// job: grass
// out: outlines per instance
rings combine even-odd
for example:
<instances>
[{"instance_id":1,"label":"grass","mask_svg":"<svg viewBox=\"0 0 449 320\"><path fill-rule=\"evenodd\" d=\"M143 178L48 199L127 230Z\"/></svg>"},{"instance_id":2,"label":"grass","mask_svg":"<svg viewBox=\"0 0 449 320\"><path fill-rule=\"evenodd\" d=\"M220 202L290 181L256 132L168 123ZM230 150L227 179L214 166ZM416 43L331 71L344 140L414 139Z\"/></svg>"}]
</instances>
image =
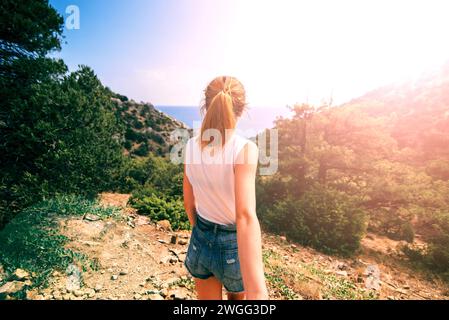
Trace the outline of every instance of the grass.
<instances>
[{"instance_id":1,"label":"grass","mask_svg":"<svg viewBox=\"0 0 449 320\"><path fill-rule=\"evenodd\" d=\"M326 299L349 300L361 300L359 299L369 300L377 298L377 293L365 290L356 286L354 282L346 278L326 272L315 265L298 262L293 266L289 265L280 254L270 250L264 250L263 255L266 271L265 275L267 280L274 288L276 292L286 299L290 300L302 297L306 299Z\"/></svg>"},{"instance_id":2,"label":"grass","mask_svg":"<svg viewBox=\"0 0 449 320\"><path fill-rule=\"evenodd\" d=\"M88 268L95 269L95 263L82 253L74 251L65 247L69 239L59 233L57 220L58 216L82 216L88 213L96 215L102 218L118 217L119 213L118 209L113 207L105 208L100 206L97 200L89 200L75 196L61 195L43 201L22 211L0 231L0 242L2 247L0 253L0 263L4 268L7 274L10 274L19 268L29 271L33 276L31 285L13 296L17 298L24 298L25 290L46 285L51 274L56 270L65 270L71 263L79 265L85 272ZM7 277L0 284L2 285L7 281Z\"/></svg>"}]
</instances>

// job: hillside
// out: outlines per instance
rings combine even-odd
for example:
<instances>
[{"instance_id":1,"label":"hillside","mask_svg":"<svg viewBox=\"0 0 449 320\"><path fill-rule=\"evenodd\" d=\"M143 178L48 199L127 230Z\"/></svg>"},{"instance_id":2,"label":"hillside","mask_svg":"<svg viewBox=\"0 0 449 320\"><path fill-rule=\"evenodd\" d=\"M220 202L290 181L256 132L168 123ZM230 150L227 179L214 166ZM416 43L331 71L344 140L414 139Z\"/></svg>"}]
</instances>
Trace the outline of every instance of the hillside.
<instances>
[{"instance_id":1,"label":"hillside","mask_svg":"<svg viewBox=\"0 0 449 320\"><path fill-rule=\"evenodd\" d=\"M101 205L118 207L121 213L113 218L106 218L86 211L78 216L62 215L56 218L60 233L69 239L64 248L77 252L90 261L90 268L83 272L78 264L71 264L64 270L56 269L51 272L48 287L43 286L30 289L40 274L18 269L10 275L0 269L0 281L0 296L11 300L18 289L25 290L26 299L76 299L133 299L140 300L195 299L194 282L183 266L190 232L186 231L172 232L168 221L152 222L146 217L137 214L134 209L127 207L128 194L101 194ZM327 255L287 240L283 237L263 232L263 252L270 299L448 299L449 289L438 280L409 268L406 260L398 249L401 243L370 234L362 241L363 251L358 256L348 259Z\"/></svg>"},{"instance_id":2,"label":"hillside","mask_svg":"<svg viewBox=\"0 0 449 320\"><path fill-rule=\"evenodd\" d=\"M412 81L381 87L349 102L343 106L360 108L372 117L386 117L391 119L391 134L397 141L400 147L409 147L419 151L425 160L439 158L449 159L449 62L437 71L427 73Z\"/></svg>"},{"instance_id":3,"label":"hillside","mask_svg":"<svg viewBox=\"0 0 449 320\"><path fill-rule=\"evenodd\" d=\"M181 128L187 128L183 123L158 110L150 103L138 103L123 96L115 94L113 101L117 112L125 127L125 147L127 153L136 156L145 156L151 153L158 155L163 155L167 153L172 143L170 140L170 134L173 130Z\"/></svg>"}]
</instances>

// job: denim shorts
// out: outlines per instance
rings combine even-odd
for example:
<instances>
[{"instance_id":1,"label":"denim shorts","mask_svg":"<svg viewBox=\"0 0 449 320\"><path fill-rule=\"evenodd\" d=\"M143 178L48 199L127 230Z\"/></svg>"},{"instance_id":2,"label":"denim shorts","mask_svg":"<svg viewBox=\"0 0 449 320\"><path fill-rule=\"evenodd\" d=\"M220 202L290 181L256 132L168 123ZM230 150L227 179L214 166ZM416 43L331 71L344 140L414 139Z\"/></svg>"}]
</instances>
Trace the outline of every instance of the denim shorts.
<instances>
[{"instance_id":1,"label":"denim shorts","mask_svg":"<svg viewBox=\"0 0 449 320\"><path fill-rule=\"evenodd\" d=\"M205 279L214 276L220 281L228 292L244 292L238 253L236 224L223 225L214 223L196 214L196 222L193 228L184 264L191 275L196 278Z\"/></svg>"}]
</instances>

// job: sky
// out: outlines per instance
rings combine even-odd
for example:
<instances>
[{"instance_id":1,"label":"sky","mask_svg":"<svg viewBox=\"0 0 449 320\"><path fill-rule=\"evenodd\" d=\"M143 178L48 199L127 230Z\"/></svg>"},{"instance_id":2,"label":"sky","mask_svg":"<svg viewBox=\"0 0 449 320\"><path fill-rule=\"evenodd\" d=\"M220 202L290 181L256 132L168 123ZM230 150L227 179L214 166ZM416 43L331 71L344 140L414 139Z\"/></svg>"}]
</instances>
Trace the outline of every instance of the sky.
<instances>
[{"instance_id":1,"label":"sky","mask_svg":"<svg viewBox=\"0 0 449 320\"><path fill-rule=\"evenodd\" d=\"M308 1L296 0L49 0L51 4L67 19L66 7L76 4L80 14L80 29L66 29L63 49L56 55L64 59L71 71L81 64L92 67L104 85L137 101L151 102L156 105L197 106L202 102L204 88L216 75L230 75L238 77L246 88L249 106L282 106L305 102L316 104L331 98L335 104L342 103L380 86L416 77L422 72L437 68L449 60L449 41L447 41L449 1L443 0L374 0L312 0Z\"/></svg>"}]
</instances>

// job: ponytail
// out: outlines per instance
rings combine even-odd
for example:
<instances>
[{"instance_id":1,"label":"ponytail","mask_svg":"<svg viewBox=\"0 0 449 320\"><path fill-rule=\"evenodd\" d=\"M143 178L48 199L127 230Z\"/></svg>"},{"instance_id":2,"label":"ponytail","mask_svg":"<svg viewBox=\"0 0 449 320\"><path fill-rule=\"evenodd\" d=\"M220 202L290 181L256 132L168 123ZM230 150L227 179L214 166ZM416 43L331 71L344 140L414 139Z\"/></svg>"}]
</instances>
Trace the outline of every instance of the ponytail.
<instances>
[{"instance_id":1,"label":"ponytail","mask_svg":"<svg viewBox=\"0 0 449 320\"><path fill-rule=\"evenodd\" d=\"M233 100L229 92L222 89L220 92L213 97L203 120L200 133L201 148L203 148L211 143L214 138L214 134L210 134L206 131L210 129L218 130L220 134L222 145L225 145L226 133L226 129L234 129L236 124L236 120L233 109ZM215 145L218 141L213 141Z\"/></svg>"}]
</instances>

